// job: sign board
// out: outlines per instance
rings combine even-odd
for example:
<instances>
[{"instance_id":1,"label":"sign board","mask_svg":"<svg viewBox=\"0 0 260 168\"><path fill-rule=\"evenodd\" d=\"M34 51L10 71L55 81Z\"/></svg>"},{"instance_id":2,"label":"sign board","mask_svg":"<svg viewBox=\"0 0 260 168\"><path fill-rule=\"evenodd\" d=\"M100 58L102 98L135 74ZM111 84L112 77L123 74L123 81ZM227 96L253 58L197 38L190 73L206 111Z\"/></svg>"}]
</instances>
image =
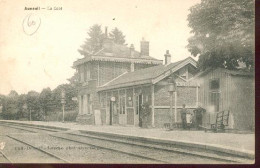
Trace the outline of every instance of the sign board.
<instances>
[{"instance_id":1,"label":"sign board","mask_svg":"<svg viewBox=\"0 0 260 168\"><path fill-rule=\"evenodd\" d=\"M73 102L74 101L77 101L78 100L77 97L72 97Z\"/></svg>"},{"instance_id":2,"label":"sign board","mask_svg":"<svg viewBox=\"0 0 260 168\"><path fill-rule=\"evenodd\" d=\"M113 101L115 101L115 97L111 97L111 101L115 102Z\"/></svg>"}]
</instances>

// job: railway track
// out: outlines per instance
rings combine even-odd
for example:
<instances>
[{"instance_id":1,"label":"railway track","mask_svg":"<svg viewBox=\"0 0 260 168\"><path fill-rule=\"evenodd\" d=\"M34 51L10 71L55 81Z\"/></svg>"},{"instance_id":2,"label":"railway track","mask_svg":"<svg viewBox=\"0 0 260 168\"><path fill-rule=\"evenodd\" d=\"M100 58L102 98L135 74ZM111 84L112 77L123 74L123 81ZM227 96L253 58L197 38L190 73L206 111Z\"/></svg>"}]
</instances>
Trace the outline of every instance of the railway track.
<instances>
[{"instance_id":1,"label":"railway track","mask_svg":"<svg viewBox=\"0 0 260 168\"><path fill-rule=\"evenodd\" d=\"M138 154L138 148L137 151L133 150L134 147L140 148L144 148L148 149L147 152L142 152L148 154L148 159L162 163L172 163L174 157L171 157L171 154L189 155L198 158L209 159L213 161L218 161L228 163L242 163L248 160L241 158L236 158L222 154L225 156L221 156L218 154L210 153L198 151L195 151L173 147L168 146L168 147L160 145L150 144L146 144L138 142L134 142L125 140L118 140L111 138L102 137L90 135L85 135L74 133L68 133L65 135L50 135L52 136L63 139L75 142L79 142L83 144L92 145L96 147L101 147L110 150L115 150L119 152L127 153L131 153L130 152L134 155L139 157L143 157L142 155ZM166 155L164 156L160 156L165 159L157 159L159 155L155 155L151 154L149 157L149 153L148 150L153 150L153 153L161 152L161 155ZM116 148L120 145L117 144L121 144L122 148ZM84 137L80 139L75 137ZM127 148L128 145L128 150Z\"/></svg>"},{"instance_id":2,"label":"railway track","mask_svg":"<svg viewBox=\"0 0 260 168\"><path fill-rule=\"evenodd\" d=\"M8 158L4 152L0 150L0 158L1 162L6 163L15 163L9 158Z\"/></svg>"},{"instance_id":3,"label":"railway track","mask_svg":"<svg viewBox=\"0 0 260 168\"><path fill-rule=\"evenodd\" d=\"M57 158L56 159L61 161L62 162L66 163L70 163L68 160L54 154L48 151L37 147L29 143L14 137L9 135L6 136L21 143L29 146L39 151L40 151L45 154L49 155L51 157Z\"/></svg>"},{"instance_id":4,"label":"railway track","mask_svg":"<svg viewBox=\"0 0 260 168\"><path fill-rule=\"evenodd\" d=\"M68 141L74 143L91 146L96 148L121 154L128 155L129 157L138 158L149 161L153 163L176 163L174 158L178 157L176 156L187 158L194 158L194 160L200 159L202 160L206 160L213 163L247 163L249 160L245 158L235 156L231 156L224 153L218 153L202 151L198 151L189 149L185 149L178 147L169 145L165 145L152 143L148 143L122 138L114 138L110 136L106 135L99 135L90 133L74 132L61 132L61 130L57 130L48 128L42 128L31 126L15 124L11 124L7 123L3 124L1 123L0 125L11 127L17 129L21 129L30 132L36 133L40 130L48 134L48 136L57 138L64 141ZM65 158L60 157L56 154L43 150L43 152L64 162L70 163L70 161ZM30 146L36 149L41 150L33 145L20 139L16 138L12 136L8 135L8 137Z\"/></svg>"},{"instance_id":5,"label":"railway track","mask_svg":"<svg viewBox=\"0 0 260 168\"><path fill-rule=\"evenodd\" d=\"M39 130L43 131L52 132L58 132L62 130L60 130L49 128L39 127L27 125L23 125L15 123L1 123L0 121L0 127L1 125L4 126L11 127L17 129L26 131L30 132L35 133L39 132ZM31 129L28 129L29 128Z\"/></svg>"}]
</instances>

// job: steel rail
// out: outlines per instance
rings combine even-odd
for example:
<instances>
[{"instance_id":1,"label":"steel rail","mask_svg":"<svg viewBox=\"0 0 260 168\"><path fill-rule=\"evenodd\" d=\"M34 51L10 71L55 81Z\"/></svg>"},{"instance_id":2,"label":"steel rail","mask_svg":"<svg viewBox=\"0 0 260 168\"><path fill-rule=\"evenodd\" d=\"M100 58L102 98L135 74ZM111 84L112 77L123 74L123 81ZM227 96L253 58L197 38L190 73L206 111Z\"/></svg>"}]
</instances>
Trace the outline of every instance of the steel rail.
<instances>
[{"instance_id":1,"label":"steel rail","mask_svg":"<svg viewBox=\"0 0 260 168\"><path fill-rule=\"evenodd\" d=\"M5 125L10 126L8 125L15 126L23 127L36 129L43 130L53 132L60 132L57 130L45 128L41 128L36 126L22 125L24 124L14 123L15 124L11 123L1 123L0 121L0 125Z\"/></svg>"},{"instance_id":2,"label":"steel rail","mask_svg":"<svg viewBox=\"0 0 260 168\"><path fill-rule=\"evenodd\" d=\"M158 159L153 159L155 158L148 157L141 155L131 153L122 151L120 150L110 148L96 145L93 144L80 141L71 139L69 138L62 137L54 135L49 135L51 136L62 139L70 141L79 143L87 145L98 148L107 150L116 152L129 155L130 156L136 157L152 161L156 161L157 162L169 164L170 162L163 161Z\"/></svg>"},{"instance_id":3,"label":"steel rail","mask_svg":"<svg viewBox=\"0 0 260 168\"><path fill-rule=\"evenodd\" d=\"M67 163L71 163L71 162L61 157L54 154L43 149L41 149L33 145L21 140L16 138L9 135L6 136L8 137L15 140L19 142L27 145L33 147L33 148L42 152L48 155L63 161L63 162Z\"/></svg>"},{"instance_id":4,"label":"steel rail","mask_svg":"<svg viewBox=\"0 0 260 168\"><path fill-rule=\"evenodd\" d=\"M189 150L188 151L183 149L176 149L178 148L172 149L171 147L171 149L164 147L156 145L152 145L152 144L147 145L136 142L128 142L120 140L107 138L90 135L86 135L71 133L66 133L68 134L76 136L80 136L89 138L101 140L106 141L114 142L123 144L139 146L140 147L144 147L152 149L161 150L159 151L164 151L181 154L184 155L189 155L198 157L202 158L213 159L211 160L221 161L238 163L240 162L236 159L230 158L223 158L216 156L210 156L206 153L207 154L203 154L200 152L196 152Z\"/></svg>"},{"instance_id":5,"label":"steel rail","mask_svg":"<svg viewBox=\"0 0 260 168\"><path fill-rule=\"evenodd\" d=\"M0 126L6 126L12 128L18 129L30 132L34 133L38 133L37 132L26 129L20 127L16 127L12 125L8 125L0 123Z\"/></svg>"},{"instance_id":6,"label":"steel rail","mask_svg":"<svg viewBox=\"0 0 260 168\"><path fill-rule=\"evenodd\" d=\"M245 159L240 159L240 157L236 156L232 157L232 155L225 158L222 157L212 153L209 155L208 153L204 152L205 153L200 152L182 149L176 148L172 149L174 148L169 149L165 147L151 144L147 145L141 143L135 142L127 142L122 140L114 139L107 137L101 137L97 135L81 134L69 133L65 133L71 135L84 137L106 141L119 143L123 144L132 145L149 148L159 150L164 151L181 154L186 155L196 156L197 157L210 159L218 161L222 161L229 162L238 163L243 161ZM81 143L96 147L105 149L109 150L113 150L110 148L108 148L102 147L88 143L74 140L67 138L57 136L49 134L51 136L72 141L79 143ZM156 159L146 157L142 156L145 159L162 162L167 163L169 162L167 162ZM42 129L37 127L31 126L27 126L21 125L21 127L25 127L35 129ZM122 153L122 152L129 155L129 153L113 149L114 151ZM43 129L46 131L49 129ZM16 128L19 129L23 129L21 128ZM133 154L131 155L135 155L137 154ZM19 122L18 124L15 125L19 125ZM139 154L138 157L140 157ZM52 132L54 131L49 131Z\"/></svg>"},{"instance_id":7,"label":"steel rail","mask_svg":"<svg viewBox=\"0 0 260 168\"><path fill-rule=\"evenodd\" d=\"M0 150L0 152L5 159L10 163L14 163L11 159L7 157L7 156L4 152Z\"/></svg>"}]
</instances>

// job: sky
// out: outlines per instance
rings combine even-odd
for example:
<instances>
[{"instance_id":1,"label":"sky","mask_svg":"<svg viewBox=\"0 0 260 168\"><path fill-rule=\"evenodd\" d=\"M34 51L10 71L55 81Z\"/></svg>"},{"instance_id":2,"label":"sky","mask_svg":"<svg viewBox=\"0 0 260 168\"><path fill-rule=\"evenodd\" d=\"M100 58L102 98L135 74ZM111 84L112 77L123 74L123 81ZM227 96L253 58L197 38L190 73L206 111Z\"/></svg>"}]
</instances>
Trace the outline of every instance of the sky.
<instances>
[{"instance_id":1,"label":"sky","mask_svg":"<svg viewBox=\"0 0 260 168\"><path fill-rule=\"evenodd\" d=\"M165 50L169 50L172 56L172 62L183 59L191 55L186 48L191 29L188 26L187 16L189 12L190 7L200 2L200 0L99 0L57 0L53 1L47 0L43 1L37 0L0 0L0 94L8 94L11 90L15 90L20 94L27 93L32 90L39 92L44 88L49 87L54 90L59 84L68 83L67 79L71 77L75 71L72 67L73 62L82 57L77 51L87 37L88 28L95 24L101 24L104 31L106 25L109 32L115 27L120 29L126 37L126 43L130 44L134 44L136 50L140 52L140 42L143 36L150 44L150 56L164 61ZM35 7L46 8L39 10L25 10L25 7ZM63 10L54 10L54 7L61 8ZM51 8L53 10L46 10Z\"/></svg>"}]
</instances>

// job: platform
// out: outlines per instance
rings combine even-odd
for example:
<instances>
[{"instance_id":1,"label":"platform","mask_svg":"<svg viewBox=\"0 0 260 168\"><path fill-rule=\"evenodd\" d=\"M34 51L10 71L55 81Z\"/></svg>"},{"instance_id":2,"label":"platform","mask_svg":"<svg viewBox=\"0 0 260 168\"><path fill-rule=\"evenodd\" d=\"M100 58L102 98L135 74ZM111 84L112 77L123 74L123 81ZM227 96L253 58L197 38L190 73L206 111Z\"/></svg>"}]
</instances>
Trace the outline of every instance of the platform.
<instances>
[{"instance_id":1,"label":"platform","mask_svg":"<svg viewBox=\"0 0 260 168\"><path fill-rule=\"evenodd\" d=\"M224 152L231 153L241 153L241 155L247 155L254 158L255 152L255 134L246 134L224 133L216 133L200 131L176 130L172 131L168 131L164 129L157 129L155 128L151 129L147 129L136 127L124 126L92 125L84 125L76 123L49 122L35 121L20 121L4 120L0 120L1 121L21 123L27 124L47 126L48 127L57 127L66 128L72 130L95 131L93 132L108 133L123 136L128 136L138 138L145 138L152 139L159 142L171 142L175 144L203 148Z\"/></svg>"}]
</instances>

